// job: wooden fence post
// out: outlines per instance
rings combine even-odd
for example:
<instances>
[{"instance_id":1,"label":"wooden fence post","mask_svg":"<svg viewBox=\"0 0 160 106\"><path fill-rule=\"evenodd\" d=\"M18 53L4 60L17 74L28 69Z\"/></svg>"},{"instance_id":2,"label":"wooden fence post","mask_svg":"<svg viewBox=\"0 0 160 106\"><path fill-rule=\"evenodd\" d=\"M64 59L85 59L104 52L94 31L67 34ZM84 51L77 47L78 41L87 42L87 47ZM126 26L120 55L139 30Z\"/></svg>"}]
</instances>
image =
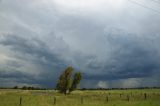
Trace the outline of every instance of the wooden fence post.
<instances>
[{"instance_id":1,"label":"wooden fence post","mask_svg":"<svg viewBox=\"0 0 160 106\"><path fill-rule=\"evenodd\" d=\"M127 96L127 100L128 102L130 98L128 94Z\"/></svg>"},{"instance_id":2,"label":"wooden fence post","mask_svg":"<svg viewBox=\"0 0 160 106\"><path fill-rule=\"evenodd\" d=\"M145 92L144 94L144 98L146 101L147 97L147 94Z\"/></svg>"},{"instance_id":3,"label":"wooden fence post","mask_svg":"<svg viewBox=\"0 0 160 106\"><path fill-rule=\"evenodd\" d=\"M108 102L109 98L108 99L108 94L106 97L106 101Z\"/></svg>"},{"instance_id":4,"label":"wooden fence post","mask_svg":"<svg viewBox=\"0 0 160 106\"><path fill-rule=\"evenodd\" d=\"M82 96L81 98L81 104L83 104L84 103L83 98Z\"/></svg>"},{"instance_id":5,"label":"wooden fence post","mask_svg":"<svg viewBox=\"0 0 160 106\"><path fill-rule=\"evenodd\" d=\"M56 97L54 97L54 106L56 105Z\"/></svg>"},{"instance_id":6,"label":"wooden fence post","mask_svg":"<svg viewBox=\"0 0 160 106\"><path fill-rule=\"evenodd\" d=\"M20 102L19 106L22 106L22 97L20 97Z\"/></svg>"}]
</instances>

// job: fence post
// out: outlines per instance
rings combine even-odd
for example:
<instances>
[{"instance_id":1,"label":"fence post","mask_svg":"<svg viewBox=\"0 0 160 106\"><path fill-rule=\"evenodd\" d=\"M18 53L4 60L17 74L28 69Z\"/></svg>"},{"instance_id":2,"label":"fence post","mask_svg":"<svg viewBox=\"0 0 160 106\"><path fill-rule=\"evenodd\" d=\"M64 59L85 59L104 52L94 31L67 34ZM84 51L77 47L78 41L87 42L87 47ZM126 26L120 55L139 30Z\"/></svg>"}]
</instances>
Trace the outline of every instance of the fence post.
<instances>
[{"instance_id":1,"label":"fence post","mask_svg":"<svg viewBox=\"0 0 160 106\"><path fill-rule=\"evenodd\" d=\"M128 102L130 98L128 94L127 96L127 100Z\"/></svg>"},{"instance_id":2,"label":"fence post","mask_svg":"<svg viewBox=\"0 0 160 106\"><path fill-rule=\"evenodd\" d=\"M54 97L54 106L56 105L56 97Z\"/></svg>"},{"instance_id":3,"label":"fence post","mask_svg":"<svg viewBox=\"0 0 160 106\"><path fill-rule=\"evenodd\" d=\"M147 94L145 92L144 94L144 98L146 101L147 97Z\"/></svg>"},{"instance_id":4,"label":"fence post","mask_svg":"<svg viewBox=\"0 0 160 106\"><path fill-rule=\"evenodd\" d=\"M83 102L83 97L81 97L81 104L83 104L84 100Z\"/></svg>"},{"instance_id":5,"label":"fence post","mask_svg":"<svg viewBox=\"0 0 160 106\"><path fill-rule=\"evenodd\" d=\"M108 94L106 97L106 98L107 103L109 99L108 98Z\"/></svg>"},{"instance_id":6,"label":"fence post","mask_svg":"<svg viewBox=\"0 0 160 106\"><path fill-rule=\"evenodd\" d=\"M19 106L22 106L22 97L20 97L20 102Z\"/></svg>"}]
</instances>

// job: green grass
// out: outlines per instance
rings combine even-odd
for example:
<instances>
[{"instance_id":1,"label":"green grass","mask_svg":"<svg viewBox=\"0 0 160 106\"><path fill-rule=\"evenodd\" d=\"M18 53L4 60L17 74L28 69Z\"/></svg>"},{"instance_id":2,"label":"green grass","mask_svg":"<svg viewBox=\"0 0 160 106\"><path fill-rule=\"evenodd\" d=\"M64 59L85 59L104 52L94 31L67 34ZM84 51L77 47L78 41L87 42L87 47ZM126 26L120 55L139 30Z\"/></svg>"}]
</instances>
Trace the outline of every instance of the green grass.
<instances>
[{"instance_id":1,"label":"green grass","mask_svg":"<svg viewBox=\"0 0 160 106\"><path fill-rule=\"evenodd\" d=\"M160 106L160 89L150 89L140 90L136 89L138 90L93 90L79 91L75 91L69 95L66 96L62 94L60 94L53 90L7 90L0 90L0 106L20 106L20 97L22 97L22 104L21 106L65 106ZM147 95L147 98L145 99L144 93L148 94ZM129 97L129 101L127 97L127 95ZM53 100L56 99L56 101ZM108 102L107 100L108 97Z\"/></svg>"}]
</instances>

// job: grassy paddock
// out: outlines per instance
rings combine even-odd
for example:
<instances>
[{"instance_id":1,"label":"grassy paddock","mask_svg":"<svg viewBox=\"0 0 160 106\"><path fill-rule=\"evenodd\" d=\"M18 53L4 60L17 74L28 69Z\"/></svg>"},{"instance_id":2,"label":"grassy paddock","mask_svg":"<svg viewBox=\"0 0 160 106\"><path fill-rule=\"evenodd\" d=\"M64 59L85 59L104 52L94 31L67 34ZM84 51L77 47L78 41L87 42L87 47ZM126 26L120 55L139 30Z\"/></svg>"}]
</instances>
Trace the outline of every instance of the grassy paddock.
<instances>
[{"instance_id":1,"label":"grassy paddock","mask_svg":"<svg viewBox=\"0 0 160 106\"><path fill-rule=\"evenodd\" d=\"M160 106L160 89L155 89L131 90L91 90L79 91L75 91L69 95L65 96L65 95L60 94L53 90L7 90L2 89L1 91L0 89L0 106Z\"/></svg>"}]
</instances>

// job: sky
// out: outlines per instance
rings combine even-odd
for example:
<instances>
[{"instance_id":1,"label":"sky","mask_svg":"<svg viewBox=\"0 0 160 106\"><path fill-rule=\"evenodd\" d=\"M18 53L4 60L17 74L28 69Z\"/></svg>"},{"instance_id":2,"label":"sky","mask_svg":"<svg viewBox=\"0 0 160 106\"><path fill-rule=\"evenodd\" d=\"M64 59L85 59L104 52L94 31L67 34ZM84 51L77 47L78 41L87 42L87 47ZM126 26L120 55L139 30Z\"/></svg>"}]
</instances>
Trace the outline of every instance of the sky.
<instances>
[{"instance_id":1,"label":"sky","mask_svg":"<svg viewBox=\"0 0 160 106\"><path fill-rule=\"evenodd\" d=\"M83 74L83 79L80 85L81 88L117 88L151 87L159 87L160 85L160 28L160 1L156 0L110 0L13 0L0 0L0 87L27 86L31 86L51 88L55 87L57 81L60 74L64 71L66 67L71 66L77 71L81 71Z\"/></svg>"}]
</instances>

